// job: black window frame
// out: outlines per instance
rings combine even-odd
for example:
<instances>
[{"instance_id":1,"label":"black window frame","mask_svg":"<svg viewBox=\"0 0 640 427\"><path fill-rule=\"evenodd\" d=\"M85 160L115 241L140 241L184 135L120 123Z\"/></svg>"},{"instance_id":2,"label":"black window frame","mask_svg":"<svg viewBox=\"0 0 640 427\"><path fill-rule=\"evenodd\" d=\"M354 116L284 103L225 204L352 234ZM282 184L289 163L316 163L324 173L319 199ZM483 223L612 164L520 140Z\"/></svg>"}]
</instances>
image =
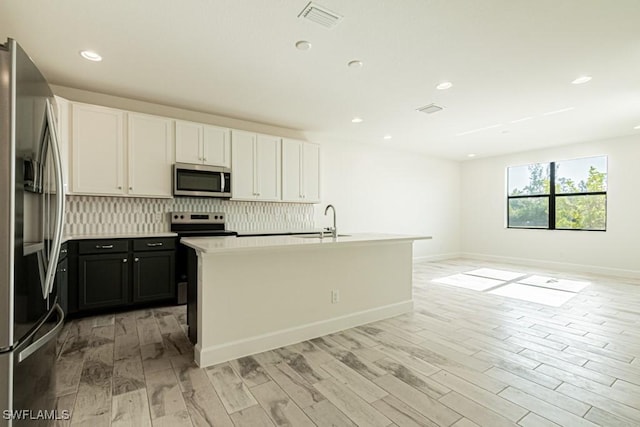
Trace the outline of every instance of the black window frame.
<instances>
[{"instance_id":1,"label":"black window frame","mask_svg":"<svg viewBox=\"0 0 640 427\"><path fill-rule=\"evenodd\" d=\"M607 191L565 193L556 194L556 184L555 179L556 165L557 161L550 161L552 162L540 163L537 164L549 164L549 194L517 195L512 196L507 192L507 228L512 229L525 229L548 230L579 231L585 231L606 232L608 215L607 214ZM593 195L604 195L605 199L605 220L604 229L568 228L556 228L556 198L572 196L591 196ZM534 227L510 226L510 200L515 199L532 199L535 198L548 198L548 227ZM511 167L507 167L507 189L509 177L508 170ZM608 191L608 163L607 165L607 189ZM589 156L592 157L608 157L605 155L599 156ZM567 159L570 160L578 160L576 159Z\"/></svg>"}]
</instances>

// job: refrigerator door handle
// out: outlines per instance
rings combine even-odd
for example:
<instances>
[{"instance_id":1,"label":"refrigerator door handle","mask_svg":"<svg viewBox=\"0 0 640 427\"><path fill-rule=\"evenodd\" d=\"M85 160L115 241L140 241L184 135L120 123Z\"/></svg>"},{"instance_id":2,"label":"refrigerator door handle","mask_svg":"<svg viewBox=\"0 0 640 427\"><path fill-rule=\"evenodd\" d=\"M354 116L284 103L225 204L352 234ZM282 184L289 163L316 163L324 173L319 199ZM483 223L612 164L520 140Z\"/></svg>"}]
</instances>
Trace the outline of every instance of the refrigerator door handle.
<instances>
[{"instance_id":1,"label":"refrigerator door handle","mask_svg":"<svg viewBox=\"0 0 640 427\"><path fill-rule=\"evenodd\" d=\"M62 327L63 327L65 318L64 313L62 309L58 303L54 307L59 317L59 319L55 326L51 330L41 337L34 342L26 348L18 353L17 357L19 363L23 361L38 350L52 339L56 337Z\"/></svg>"},{"instance_id":2,"label":"refrigerator door handle","mask_svg":"<svg viewBox=\"0 0 640 427\"><path fill-rule=\"evenodd\" d=\"M50 100L47 98L46 107L47 124L49 131L50 147L55 167L56 189L56 208L57 208L54 233L51 252L47 269L46 282L46 295L52 292L59 256L60 248L62 241L62 235L64 223L65 201L64 186L61 157L59 148L55 118Z\"/></svg>"}]
</instances>

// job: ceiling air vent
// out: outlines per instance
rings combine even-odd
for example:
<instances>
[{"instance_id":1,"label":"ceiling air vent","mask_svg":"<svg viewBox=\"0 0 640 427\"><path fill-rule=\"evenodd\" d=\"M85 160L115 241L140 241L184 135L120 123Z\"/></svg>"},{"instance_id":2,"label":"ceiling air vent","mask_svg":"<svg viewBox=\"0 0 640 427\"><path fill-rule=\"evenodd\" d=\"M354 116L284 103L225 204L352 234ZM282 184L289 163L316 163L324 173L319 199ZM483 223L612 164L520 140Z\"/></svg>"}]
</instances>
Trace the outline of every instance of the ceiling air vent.
<instances>
[{"instance_id":1,"label":"ceiling air vent","mask_svg":"<svg viewBox=\"0 0 640 427\"><path fill-rule=\"evenodd\" d=\"M440 111L444 109L444 107L436 105L437 104L433 103L416 109L416 111L421 112L428 114L432 114Z\"/></svg>"},{"instance_id":2,"label":"ceiling air vent","mask_svg":"<svg viewBox=\"0 0 640 427\"><path fill-rule=\"evenodd\" d=\"M342 19L343 17L340 15L310 1L306 6L300 13L297 17L305 18L323 26L330 29L335 27Z\"/></svg>"}]
</instances>

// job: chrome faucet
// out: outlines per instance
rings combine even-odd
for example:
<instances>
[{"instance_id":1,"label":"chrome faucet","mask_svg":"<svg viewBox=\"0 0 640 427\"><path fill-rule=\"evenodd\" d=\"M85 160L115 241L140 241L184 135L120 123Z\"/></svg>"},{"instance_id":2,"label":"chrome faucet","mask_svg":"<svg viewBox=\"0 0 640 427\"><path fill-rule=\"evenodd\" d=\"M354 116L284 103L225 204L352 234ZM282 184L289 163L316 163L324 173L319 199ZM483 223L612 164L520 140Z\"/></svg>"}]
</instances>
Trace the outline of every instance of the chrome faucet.
<instances>
[{"instance_id":1,"label":"chrome faucet","mask_svg":"<svg viewBox=\"0 0 640 427\"><path fill-rule=\"evenodd\" d=\"M328 231L330 231L333 238L336 238L338 234L337 230L336 219L336 211L334 206L330 204L326 206L324 214L326 216L329 209L330 208L332 209L333 215L333 227L328 229Z\"/></svg>"}]
</instances>

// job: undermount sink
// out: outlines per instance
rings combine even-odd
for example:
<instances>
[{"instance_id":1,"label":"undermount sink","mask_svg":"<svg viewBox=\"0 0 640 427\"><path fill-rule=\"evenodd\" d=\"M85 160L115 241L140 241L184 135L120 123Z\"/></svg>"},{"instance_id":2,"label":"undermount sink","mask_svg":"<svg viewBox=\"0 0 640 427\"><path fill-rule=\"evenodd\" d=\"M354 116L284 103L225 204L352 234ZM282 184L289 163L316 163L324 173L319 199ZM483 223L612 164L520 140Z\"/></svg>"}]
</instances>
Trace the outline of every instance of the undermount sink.
<instances>
[{"instance_id":1,"label":"undermount sink","mask_svg":"<svg viewBox=\"0 0 640 427\"><path fill-rule=\"evenodd\" d=\"M306 239L321 239L321 237L317 234L307 234L303 235L294 235L293 237L301 238ZM325 233L322 237L323 239L326 238L332 238L332 235L329 233ZM352 235L344 234L338 234L337 237L349 237Z\"/></svg>"}]
</instances>

